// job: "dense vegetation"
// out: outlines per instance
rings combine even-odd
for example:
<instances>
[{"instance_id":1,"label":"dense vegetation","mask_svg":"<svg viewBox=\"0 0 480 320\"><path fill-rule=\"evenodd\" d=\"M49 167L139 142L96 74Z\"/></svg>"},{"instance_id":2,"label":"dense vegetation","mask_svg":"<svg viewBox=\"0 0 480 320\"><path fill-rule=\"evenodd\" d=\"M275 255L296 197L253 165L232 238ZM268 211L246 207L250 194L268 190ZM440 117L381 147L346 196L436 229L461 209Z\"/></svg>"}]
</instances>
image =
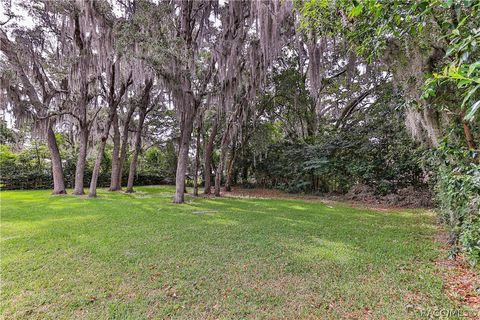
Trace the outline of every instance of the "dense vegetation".
<instances>
[{"instance_id":1,"label":"dense vegetation","mask_svg":"<svg viewBox=\"0 0 480 320\"><path fill-rule=\"evenodd\" d=\"M51 165L46 144L40 140L33 140L33 145L24 146L20 149L16 148L16 143L7 143L0 146L0 165L4 169L0 178L3 189L9 190L24 189L53 189L51 170ZM139 162L134 181L135 185L146 185L173 184L174 178L175 154L171 142L169 150L168 146L161 148L154 146L147 149ZM75 162L76 162L75 149L66 141L66 137L59 133L56 136L63 163L64 181L66 188L74 188ZM108 145L101 162L101 171L98 178L98 186L105 187L110 187L110 169L112 165L111 152L111 146ZM84 182L90 184L94 162L90 159L86 163ZM129 174L128 168L130 163L130 156L126 160L126 165L122 170L122 181L126 182ZM20 134L6 128L6 136ZM16 137L20 141L25 138Z\"/></svg>"},{"instance_id":2,"label":"dense vegetation","mask_svg":"<svg viewBox=\"0 0 480 320\"><path fill-rule=\"evenodd\" d=\"M235 184L251 187L265 186L297 193L344 193L359 186L370 187L375 197L394 195L407 187L417 193L430 188L441 217L451 232L452 256L463 250L473 264L480 260L480 157L478 147L480 132L480 2L471 0L383 1L379 0L211 1L172 1L126 0L56 1L7 1L0 34L1 48L1 105L3 116L0 155L3 188L53 188L54 194L63 194L71 186L75 195L84 195L84 187L89 185L89 197L97 197L97 186L108 186L109 190L133 192L135 185L170 182L176 185L174 203L183 203L186 185L192 185L196 196L201 185L205 194L221 195L221 185L228 191Z\"/></svg>"}]
</instances>

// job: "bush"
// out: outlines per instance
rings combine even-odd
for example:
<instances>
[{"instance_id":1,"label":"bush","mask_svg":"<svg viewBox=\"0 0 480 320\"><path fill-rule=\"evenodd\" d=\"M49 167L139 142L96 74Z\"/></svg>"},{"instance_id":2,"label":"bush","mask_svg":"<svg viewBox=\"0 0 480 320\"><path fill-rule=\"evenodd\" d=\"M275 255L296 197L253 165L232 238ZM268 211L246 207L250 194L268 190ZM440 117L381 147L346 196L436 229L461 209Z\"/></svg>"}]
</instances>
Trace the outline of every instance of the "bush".
<instances>
[{"instance_id":1,"label":"bush","mask_svg":"<svg viewBox=\"0 0 480 320\"><path fill-rule=\"evenodd\" d=\"M436 179L435 190L435 198L438 205L441 218L450 229L452 249L451 255L454 256L461 251L465 252L467 257L472 264L480 263L480 165L471 162L471 158L468 151L462 153L448 148L443 147L439 151L438 159L442 159Z\"/></svg>"},{"instance_id":2,"label":"bush","mask_svg":"<svg viewBox=\"0 0 480 320\"><path fill-rule=\"evenodd\" d=\"M263 155L254 168L256 180L260 185L282 189L287 192L346 193L354 186L358 184L366 185L372 188L376 196L394 193L400 189L412 186L419 188L425 187L423 170L419 162L424 152L423 148L409 136L404 127L404 114L392 106L377 104L364 112L355 114L352 119L352 124L347 124L340 129L333 127L327 123L323 123L318 135L311 139L303 141L290 141L286 139L280 142L268 144Z\"/></svg>"},{"instance_id":3,"label":"bush","mask_svg":"<svg viewBox=\"0 0 480 320\"><path fill-rule=\"evenodd\" d=\"M0 179L0 183L3 190L35 189L53 189L53 179L50 172L24 172L9 174L5 174L2 172ZM141 172L135 175L134 184L136 186L150 185L171 184L172 181L162 176L155 173ZM101 173L98 178L98 187L110 187L110 173L106 172L107 173ZM91 171L89 170L85 172L84 185L87 189L90 183L91 175ZM66 186L72 189L74 181L73 176L69 175L65 177ZM123 185L126 185L128 178L128 174L122 176Z\"/></svg>"},{"instance_id":4,"label":"bush","mask_svg":"<svg viewBox=\"0 0 480 320\"><path fill-rule=\"evenodd\" d=\"M14 152L10 146L4 145L0 145L0 166L1 170L0 181L1 188L5 190L32 189L49 189L53 188L53 180L50 168L50 161L46 146L35 142L32 147L23 150L19 152ZM134 182L135 186L146 185L171 184L175 181L171 178L170 172L163 168L151 164L139 169L135 177ZM77 156L67 153L63 155L63 167L65 184L67 188L73 188L74 184L75 171ZM98 179L98 187L109 187L111 175L110 171L111 165L111 158L108 152L106 152L102 162L101 169ZM84 187L88 188L90 183L93 165L93 158L86 162L84 181ZM127 161L124 166L124 170L122 173L122 178L123 186L127 184L129 163ZM157 156L157 160L162 158Z\"/></svg>"},{"instance_id":5,"label":"bush","mask_svg":"<svg viewBox=\"0 0 480 320\"><path fill-rule=\"evenodd\" d=\"M5 174L3 171L0 180L0 184L2 185L2 189L8 190L27 189L49 189L53 188L53 181L50 173L40 172L27 172L23 173Z\"/></svg>"}]
</instances>

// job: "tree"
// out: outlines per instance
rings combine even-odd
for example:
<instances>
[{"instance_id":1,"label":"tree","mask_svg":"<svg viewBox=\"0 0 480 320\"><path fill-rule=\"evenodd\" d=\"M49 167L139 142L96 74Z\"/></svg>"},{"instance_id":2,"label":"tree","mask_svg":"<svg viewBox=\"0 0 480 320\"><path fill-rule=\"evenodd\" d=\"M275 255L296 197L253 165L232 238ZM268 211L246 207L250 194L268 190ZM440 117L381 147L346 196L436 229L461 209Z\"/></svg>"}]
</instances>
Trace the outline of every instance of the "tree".
<instances>
[{"instance_id":1,"label":"tree","mask_svg":"<svg viewBox=\"0 0 480 320\"><path fill-rule=\"evenodd\" d=\"M54 184L53 194L66 194L61 157L53 128L55 117L63 114L62 103L54 101L66 90L62 86L62 82L56 84L47 71L57 60L46 60L41 52L46 36L41 29L24 31L18 29L14 32L18 35L15 42L10 41L5 31L0 30L0 39L1 49L17 77L13 83L2 75L2 89L6 88L8 98L14 108L14 113L19 122L32 118L36 127L44 134L46 133L47 140L52 162L52 173Z\"/></svg>"},{"instance_id":2,"label":"tree","mask_svg":"<svg viewBox=\"0 0 480 320\"><path fill-rule=\"evenodd\" d=\"M133 115L137 107L137 104L130 102L127 109L126 113L124 116L124 123L122 132L120 132L118 125L119 120L120 116L117 112L116 118L113 123L114 129L114 139L113 137L114 147L112 153L112 163L111 182L109 190L112 191L116 191L121 190L122 174L123 165L125 161L127 154L128 140L130 129L130 123Z\"/></svg>"},{"instance_id":3,"label":"tree","mask_svg":"<svg viewBox=\"0 0 480 320\"><path fill-rule=\"evenodd\" d=\"M101 109L102 101L99 94L99 81L101 73L106 71L112 64L111 60L113 51L112 28L113 21L109 17L110 8L105 2L83 1L68 4L64 13L68 19L68 23L63 25L62 33L70 33L71 37L61 37L62 44L68 49L69 57L75 62L71 63L69 85L73 96L73 108L72 113L78 124L78 138L79 148L75 174L74 195L84 195L84 177L88 147L88 143L92 127ZM93 197L95 193L96 181L94 181L95 186L92 185L91 192Z\"/></svg>"},{"instance_id":4,"label":"tree","mask_svg":"<svg viewBox=\"0 0 480 320\"><path fill-rule=\"evenodd\" d=\"M142 131L144 123L148 110L150 103L150 96L153 84L153 79L146 79L143 93L139 102L139 117L138 124L135 136L135 142L133 155L131 161L126 192L130 193L134 192L133 187L134 179L137 167L137 162L141 147L141 141Z\"/></svg>"},{"instance_id":5,"label":"tree","mask_svg":"<svg viewBox=\"0 0 480 320\"><path fill-rule=\"evenodd\" d=\"M218 119L216 115L213 116L214 120L211 131L209 137L205 140L204 163L204 194L209 195L211 192L211 184L212 162L212 154L216 136L218 128Z\"/></svg>"},{"instance_id":6,"label":"tree","mask_svg":"<svg viewBox=\"0 0 480 320\"><path fill-rule=\"evenodd\" d=\"M101 137L96 160L94 166L91 179L89 197L95 197L96 195L97 181L101 163L112 123L116 117L117 113L117 108L128 88L132 83L132 74L130 73L127 79L122 82L120 86L119 92L115 92L116 82L117 82L116 73L120 70L117 70L119 62L117 61L111 65L109 86L108 93L106 88L103 86L104 93L107 97L108 109L108 114L102 136Z\"/></svg>"}]
</instances>

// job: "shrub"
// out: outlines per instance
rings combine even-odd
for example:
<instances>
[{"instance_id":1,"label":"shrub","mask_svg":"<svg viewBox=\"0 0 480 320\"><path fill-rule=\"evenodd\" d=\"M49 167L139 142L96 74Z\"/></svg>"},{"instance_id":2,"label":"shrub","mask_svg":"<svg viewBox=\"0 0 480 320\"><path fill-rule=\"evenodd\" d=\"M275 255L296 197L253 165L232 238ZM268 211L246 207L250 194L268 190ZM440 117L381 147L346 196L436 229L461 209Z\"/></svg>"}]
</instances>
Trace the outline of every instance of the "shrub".
<instances>
[{"instance_id":1,"label":"shrub","mask_svg":"<svg viewBox=\"0 0 480 320\"><path fill-rule=\"evenodd\" d=\"M468 151L462 152L454 151L451 149L444 147L439 150L440 154L438 158L443 160L439 167L435 187L435 197L441 217L450 230L452 247L451 255L454 256L461 251L465 252L467 257L472 264L480 263L480 165L471 162L471 158Z\"/></svg>"}]
</instances>

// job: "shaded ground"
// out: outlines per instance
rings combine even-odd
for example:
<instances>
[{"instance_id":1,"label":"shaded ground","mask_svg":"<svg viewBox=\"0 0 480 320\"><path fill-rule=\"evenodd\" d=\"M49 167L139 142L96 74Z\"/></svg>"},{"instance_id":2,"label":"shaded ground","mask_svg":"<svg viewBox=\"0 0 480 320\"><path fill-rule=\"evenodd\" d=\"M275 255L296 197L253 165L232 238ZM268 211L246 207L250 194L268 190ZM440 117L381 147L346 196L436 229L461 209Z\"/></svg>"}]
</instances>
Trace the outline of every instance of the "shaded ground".
<instances>
[{"instance_id":1,"label":"shaded ground","mask_svg":"<svg viewBox=\"0 0 480 320\"><path fill-rule=\"evenodd\" d=\"M442 249L442 253L435 262L438 268L438 272L444 282L444 291L447 296L457 304L466 307L466 311L461 313L462 317L470 319L480 319L480 275L478 269L472 268L460 254L455 260L448 258L449 245L448 244L448 236L445 231L440 230L437 234L436 240L440 245ZM234 197L265 198L296 199L320 201L328 205L341 204L340 200L358 208L369 208L383 211L402 210L400 206L385 205L374 200L370 201L355 201L348 197L325 197L310 195L305 195L291 194L277 190L271 189L249 189L235 188L230 192L224 192L223 195ZM442 310L438 310L434 309L433 312ZM458 312L460 310L453 310Z\"/></svg>"},{"instance_id":2,"label":"shaded ground","mask_svg":"<svg viewBox=\"0 0 480 320\"><path fill-rule=\"evenodd\" d=\"M480 273L478 269L475 269L470 266L461 255L454 260L448 258L449 245L447 240L448 236L446 232L440 232L437 237L437 241L442 244L443 253L436 262L435 262L444 281L444 289L447 295L451 300L460 305L466 306L469 312L464 313L465 318L474 319L480 319Z\"/></svg>"},{"instance_id":3,"label":"shaded ground","mask_svg":"<svg viewBox=\"0 0 480 320\"><path fill-rule=\"evenodd\" d=\"M269 189L257 188L253 189L239 188L233 188L231 192L222 192L222 195L232 197L270 198L289 199L312 200L320 201L324 203L336 204L347 203L353 207L364 208L370 208L391 210L395 210L407 208L413 208L413 209L421 207L428 209L430 206L428 201L419 201L426 206L412 206L410 202L406 201L403 203L396 201L390 201L388 196L383 199L377 198L370 194L365 194L368 192L359 193L357 197L350 194L344 195L326 195L292 194L274 189ZM413 197L409 193L408 197ZM422 198L426 197L422 194Z\"/></svg>"},{"instance_id":4,"label":"shaded ground","mask_svg":"<svg viewBox=\"0 0 480 320\"><path fill-rule=\"evenodd\" d=\"M97 199L80 198L72 196L50 196L47 191L0 192L2 202L1 251L2 282L0 314L6 319L78 318L83 319L237 319L241 318L290 319L425 319L424 312L440 308L467 311L457 301L449 299L444 290L441 267L433 263L442 255L442 248L434 237L439 231L432 212L424 210L374 210L341 204L290 199L226 198L189 198L186 205L171 205L173 187L144 187L132 195L100 191Z\"/></svg>"}]
</instances>

